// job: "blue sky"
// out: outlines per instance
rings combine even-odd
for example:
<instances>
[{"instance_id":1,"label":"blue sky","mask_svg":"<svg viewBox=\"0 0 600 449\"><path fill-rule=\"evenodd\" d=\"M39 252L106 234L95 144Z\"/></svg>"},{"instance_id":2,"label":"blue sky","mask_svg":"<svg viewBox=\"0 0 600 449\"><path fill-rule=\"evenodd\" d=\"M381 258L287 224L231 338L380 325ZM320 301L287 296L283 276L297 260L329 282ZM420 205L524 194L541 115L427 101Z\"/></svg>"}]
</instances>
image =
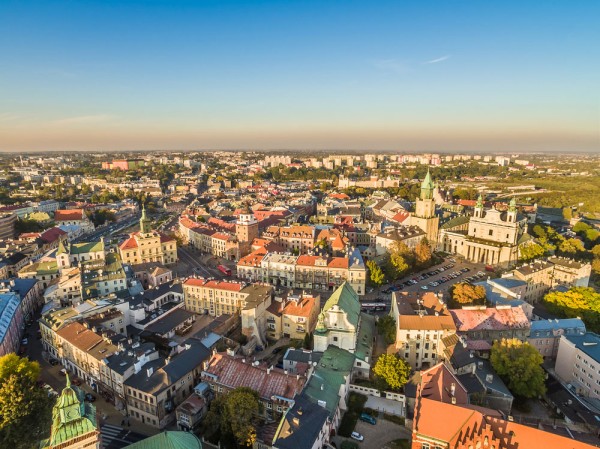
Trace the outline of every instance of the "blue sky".
<instances>
[{"instance_id":1,"label":"blue sky","mask_svg":"<svg viewBox=\"0 0 600 449\"><path fill-rule=\"evenodd\" d=\"M600 145L600 45L600 3L592 1L531 1L475 2L393 1L144 1L4 1L0 2L0 150L206 148L306 148L357 149L522 151L597 150Z\"/></svg>"}]
</instances>

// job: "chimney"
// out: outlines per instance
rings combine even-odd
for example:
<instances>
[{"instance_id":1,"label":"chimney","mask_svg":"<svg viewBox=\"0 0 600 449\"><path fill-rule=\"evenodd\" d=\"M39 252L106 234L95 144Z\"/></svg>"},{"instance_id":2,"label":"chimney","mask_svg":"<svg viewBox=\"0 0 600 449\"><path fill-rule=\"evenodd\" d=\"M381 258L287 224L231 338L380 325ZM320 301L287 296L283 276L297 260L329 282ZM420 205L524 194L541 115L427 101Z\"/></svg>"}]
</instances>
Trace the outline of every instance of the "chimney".
<instances>
[{"instance_id":1,"label":"chimney","mask_svg":"<svg viewBox=\"0 0 600 449\"><path fill-rule=\"evenodd\" d=\"M149 369L148 367L146 371L147 373L147 377L151 377L151 376L153 373L153 367L149 367Z\"/></svg>"}]
</instances>

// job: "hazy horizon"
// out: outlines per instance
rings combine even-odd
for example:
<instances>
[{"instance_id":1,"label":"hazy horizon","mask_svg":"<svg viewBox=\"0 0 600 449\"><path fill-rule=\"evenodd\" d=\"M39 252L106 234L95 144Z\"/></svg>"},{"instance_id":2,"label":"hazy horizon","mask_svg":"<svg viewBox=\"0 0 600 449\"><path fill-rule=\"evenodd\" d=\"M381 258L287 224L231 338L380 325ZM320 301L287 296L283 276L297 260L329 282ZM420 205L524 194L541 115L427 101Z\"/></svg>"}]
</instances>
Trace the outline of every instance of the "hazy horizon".
<instances>
[{"instance_id":1,"label":"hazy horizon","mask_svg":"<svg viewBox=\"0 0 600 449\"><path fill-rule=\"evenodd\" d=\"M163 151L167 150L318 151L476 152L600 152L600 59L598 55L600 4L564 2L509 1L500 3L378 2L376 6L358 1L333 2L217 1L107 1L84 2L7 1L0 4L0 39L5 42L0 80L0 151Z\"/></svg>"}]
</instances>

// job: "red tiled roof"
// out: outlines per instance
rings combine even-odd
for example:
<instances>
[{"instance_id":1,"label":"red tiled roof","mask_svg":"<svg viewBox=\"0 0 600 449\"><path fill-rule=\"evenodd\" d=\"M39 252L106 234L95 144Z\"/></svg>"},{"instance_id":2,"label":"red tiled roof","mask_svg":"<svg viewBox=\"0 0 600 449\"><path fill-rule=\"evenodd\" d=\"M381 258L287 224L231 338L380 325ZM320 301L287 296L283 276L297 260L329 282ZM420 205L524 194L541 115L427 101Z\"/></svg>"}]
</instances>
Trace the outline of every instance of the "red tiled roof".
<instances>
[{"instance_id":1,"label":"red tiled roof","mask_svg":"<svg viewBox=\"0 0 600 449\"><path fill-rule=\"evenodd\" d=\"M131 237L126 240L120 245L120 249L124 250L128 249L137 248L138 246L136 239L133 237Z\"/></svg>"},{"instance_id":2,"label":"red tiled roof","mask_svg":"<svg viewBox=\"0 0 600 449\"><path fill-rule=\"evenodd\" d=\"M268 372L266 366L253 366L248 358L246 364L241 359L227 355L228 354L217 353L212 356L207 367L206 372L211 374L217 376L216 382L229 388L248 387L257 392L261 398L271 401L273 396L278 396L290 399L294 399L295 395L300 393L305 382L305 378L287 375L279 369L272 369Z\"/></svg>"},{"instance_id":3,"label":"red tiled roof","mask_svg":"<svg viewBox=\"0 0 600 449\"><path fill-rule=\"evenodd\" d=\"M261 247L255 251L243 257L239 260L237 265L244 266L254 266L260 263L267 253L267 248Z\"/></svg>"},{"instance_id":4,"label":"red tiled roof","mask_svg":"<svg viewBox=\"0 0 600 449\"><path fill-rule=\"evenodd\" d=\"M190 286L203 287L212 288L220 290L223 290L239 292L244 288L244 284L240 282L233 282L213 280L206 280L203 278L190 278L185 281L183 285Z\"/></svg>"},{"instance_id":5,"label":"red tiled roof","mask_svg":"<svg viewBox=\"0 0 600 449\"><path fill-rule=\"evenodd\" d=\"M489 307L484 309L461 309L451 310L450 312L456 324L457 331L464 332L475 330L501 330L509 328L512 329L521 329L528 328L530 324L528 319L521 307L493 308Z\"/></svg>"},{"instance_id":6,"label":"red tiled roof","mask_svg":"<svg viewBox=\"0 0 600 449\"><path fill-rule=\"evenodd\" d=\"M84 220L84 213L83 209L73 209L71 210L56 210L54 214L54 221L65 221Z\"/></svg>"},{"instance_id":7,"label":"red tiled roof","mask_svg":"<svg viewBox=\"0 0 600 449\"><path fill-rule=\"evenodd\" d=\"M53 227L43 232L40 236L43 242L50 243L55 241L62 236L67 234L66 232L61 229L57 227Z\"/></svg>"}]
</instances>

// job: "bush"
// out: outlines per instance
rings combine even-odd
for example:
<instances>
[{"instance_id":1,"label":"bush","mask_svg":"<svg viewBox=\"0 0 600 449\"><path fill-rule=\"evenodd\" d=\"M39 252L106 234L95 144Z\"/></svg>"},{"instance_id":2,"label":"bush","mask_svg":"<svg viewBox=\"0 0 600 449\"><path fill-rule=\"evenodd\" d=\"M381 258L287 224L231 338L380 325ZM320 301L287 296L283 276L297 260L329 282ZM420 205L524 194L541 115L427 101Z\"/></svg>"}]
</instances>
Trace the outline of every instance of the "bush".
<instances>
[{"instance_id":1,"label":"bush","mask_svg":"<svg viewBox=\"0 0 600 449\"><path fill-rule=\"evenodd\" d=\"M359 447L357 443L350 441L343 441L341 445L341 449L359 449Z\"/></svg>"},{"instance_id":2,"label":"bush","mask_svg":"<svg viewBox=\"0 0 600 449\"><path fill-rule=\"evenodd\" d=\"M354 429L357 421L364 408L364 404L367 402L367 397L361 394L351 392L348 401L348 408L341 421L338 432L339 435L345 437L349 437Z\"/></svg>"},{"instance_id":3,"label":"bush","mask_svg":"<svg viewBox=\"0 0 600 449\"><path fill-rule=\"evenodd\" d=\"M404 426L405 424L405 419L404 417L383 413L383 418L388 421Z\"/></svg>"}]
</instances>

